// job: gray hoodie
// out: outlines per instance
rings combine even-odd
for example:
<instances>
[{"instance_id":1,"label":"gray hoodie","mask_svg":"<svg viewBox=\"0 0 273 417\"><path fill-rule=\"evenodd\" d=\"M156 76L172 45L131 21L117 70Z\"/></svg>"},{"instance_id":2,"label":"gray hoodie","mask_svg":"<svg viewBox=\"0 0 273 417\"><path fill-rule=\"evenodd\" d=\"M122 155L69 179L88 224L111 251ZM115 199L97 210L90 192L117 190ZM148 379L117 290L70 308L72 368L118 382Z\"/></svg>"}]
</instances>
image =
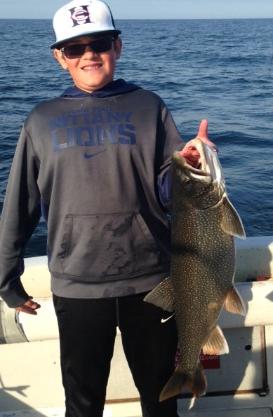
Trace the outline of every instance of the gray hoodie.
<instances>
[{"instance_id":1,"label":"gray hoodie","mask_svg":"<svg viewBox=\"0 0 273 417\"><path fill-rule=\"evenodd\" d=\"M139 88L122 80L117 80L94 94L89 94L74 88L67 90L61 97L38 104L26 120L20 136L11 170L0 225L0 296L12 307L22 304L28 297L19 279L24 269L23 258L24 248L39 221L42 212L47 222L48 230L48 262L52 280L52 292L59 296L77 298L94 298L120 296L148 291L165 277L169 269L169 229L167 217L159 195L169 168L171 156L174 150L182 147L181 139L171 116L164 103L156 94Z\"/></svg>"}]
</instances>

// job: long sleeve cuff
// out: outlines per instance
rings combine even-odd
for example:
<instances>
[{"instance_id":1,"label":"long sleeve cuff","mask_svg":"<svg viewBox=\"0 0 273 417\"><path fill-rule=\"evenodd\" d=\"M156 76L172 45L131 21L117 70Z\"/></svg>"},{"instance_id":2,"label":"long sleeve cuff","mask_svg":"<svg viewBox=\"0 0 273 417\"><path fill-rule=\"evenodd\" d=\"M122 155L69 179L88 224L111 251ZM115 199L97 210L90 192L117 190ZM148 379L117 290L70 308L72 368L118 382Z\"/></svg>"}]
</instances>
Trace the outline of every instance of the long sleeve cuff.
<instances>
[{"instance_id":1,"label":"long sleeve cuff","mask_svg":"<svg viewBox=\"0 0 273 417\"><path fill-rule=\"evenodd\" d=\"M22 281L16 281L16 284L11 285L11 287L5 291L2 290L0 296L1 294L1 298L5 301L8 306L14 308L19 306L25 303L29 298L29 296L25 290L21 282Z\"/></svg>"}]
</instances>

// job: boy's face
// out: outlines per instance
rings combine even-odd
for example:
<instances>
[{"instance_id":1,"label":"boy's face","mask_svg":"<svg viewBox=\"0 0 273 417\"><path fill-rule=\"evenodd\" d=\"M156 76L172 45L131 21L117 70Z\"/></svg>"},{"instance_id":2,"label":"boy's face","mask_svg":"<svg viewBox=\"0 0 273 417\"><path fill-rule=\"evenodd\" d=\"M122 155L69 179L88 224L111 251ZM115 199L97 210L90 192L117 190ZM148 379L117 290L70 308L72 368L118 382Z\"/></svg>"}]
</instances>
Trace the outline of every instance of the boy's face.
<instances>
[{"instance_id":1,"label":"boy's face","mask_svg":"<svg viewBox=\"0 0 273 417\"><path fill-rule=\"evenodd\" d=\"M92 92L101 88L113 80L115 70L116 60L119 59L121 52L121 41L119 38L114 40L109 41L109 36L102 36L100 38L89 36L82 36L67 42L61 50L57 49L54 50L54 55L57 60L64 69L68 70L76 86L84 91ZM98 50L107 48L107 42L109 49L102 52L97 52L93 51L92 46L93 44L95 50ZM75 45L80 45L86 45L86 48L77 47L75 52Z\"/></svg>"}]
</instances>

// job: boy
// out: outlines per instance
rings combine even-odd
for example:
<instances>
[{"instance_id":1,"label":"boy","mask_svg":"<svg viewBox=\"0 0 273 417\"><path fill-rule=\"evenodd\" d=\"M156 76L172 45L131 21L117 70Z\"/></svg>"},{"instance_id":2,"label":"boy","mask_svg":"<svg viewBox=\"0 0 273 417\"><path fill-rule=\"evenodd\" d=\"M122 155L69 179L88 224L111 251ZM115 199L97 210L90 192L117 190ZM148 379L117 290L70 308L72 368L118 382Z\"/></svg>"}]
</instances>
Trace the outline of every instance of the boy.
<instances>
[{"instance_id":1,"label":"boy","mask_svg":"<svg viewBox=\"0 0 273 417\"><path fill-rule=\"evenodd\" d=\"M107 383L117 325L121 331L124 350L136 385L140 393L143 417L177 417L176 400L172 399L158 403L159 393L173 370L177 339L174 319L161 323L166 313L143 301L144 296L168 274L170 261L169 248L169 228L164 208L170 161L173 151L182 147L180 135L163 101L155 94L121 80L114 80L115 65L121 54L122 44L109 7L101 0L74 0L57 11L53 23L57 41L52 46L55 57L63 69L70 73L74 86L66 90L61 97L41 103L32 110L23 127L12 166L1 220L0 241L0 294L10 307L34 315L39 306L25 291L20 280L23 269L23 250L42 213L48 224L48 256L52 282L53 299L59 326L62 374L66 400L66 417L102 417ZM189 144L181 151L194 165L199 157ZM207 124L203 122L199 134L206 140Z\"/></svg>"}]
</instances>

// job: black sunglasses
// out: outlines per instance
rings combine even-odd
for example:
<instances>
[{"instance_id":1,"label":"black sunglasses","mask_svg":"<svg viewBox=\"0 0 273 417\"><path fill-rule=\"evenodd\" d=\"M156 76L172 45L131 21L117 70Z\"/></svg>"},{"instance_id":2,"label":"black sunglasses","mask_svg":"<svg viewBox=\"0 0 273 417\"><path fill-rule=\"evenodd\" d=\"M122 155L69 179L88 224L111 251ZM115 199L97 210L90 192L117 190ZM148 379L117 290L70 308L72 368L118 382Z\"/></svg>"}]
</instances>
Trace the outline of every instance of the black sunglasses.
<instances>
[{"instance_id":1,"label":"black sunglasses","mask_svg":"<svg viewBox=\"0 0 273 417\"><path fill-rule=\"evenodd\" d=\"M93 40L87 43L81 43L64 46L65 47L60 48L61 52L63 52L66 57L70 59L77 58L81 57L86 51L87 47L91 49L94 53L101 53L109 51L112 47L112 42L113 44L114 38L112 37L106 37L94 40Z\"/></svg>"}]
</instances>

